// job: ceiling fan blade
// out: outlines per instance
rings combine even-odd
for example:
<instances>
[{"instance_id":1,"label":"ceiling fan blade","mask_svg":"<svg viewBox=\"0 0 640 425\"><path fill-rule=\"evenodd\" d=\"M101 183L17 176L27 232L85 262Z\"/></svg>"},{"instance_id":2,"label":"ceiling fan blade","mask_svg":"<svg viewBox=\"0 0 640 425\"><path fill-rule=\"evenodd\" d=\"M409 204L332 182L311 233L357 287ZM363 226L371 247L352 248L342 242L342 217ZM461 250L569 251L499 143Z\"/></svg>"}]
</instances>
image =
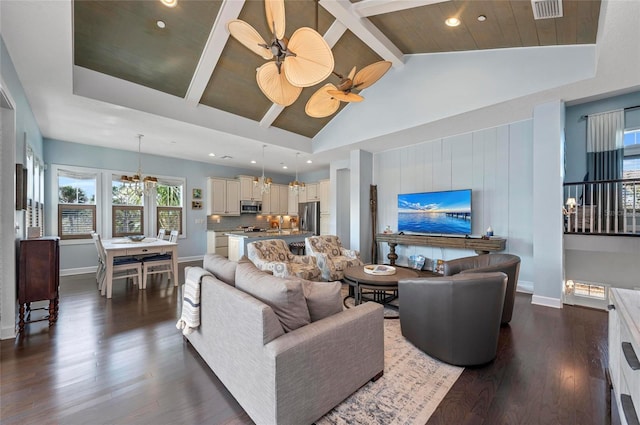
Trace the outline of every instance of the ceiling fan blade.
<instances>
[{"instance_id":1,"label":"ceiling fan blade","mask_svg":"<svg viewBox=\"0 0 640 425\"><path fill-rule=\"evenodd\" d=\"M342 91L338 90L327 90L327 93L335 98L345 102L360 102L365 99L361 96L357 94L353 93L346 93Z\"/></svg>"},{"instance_id":2,"label":"ceiling fan blade","mask_svg":"<svg viewBox=\"0 0 640 425\"><path fill-rule=\"evenodd\" d=\"M379 79L388 71L392 64L390 61L381 61L374 63L367 66L358 72L355 76L353 82L353 87L361 90L370 86L374 83Z\"/></svg>"},{"instance_id":3,"label":"ceiling fan blade","mask_svg":"<svg viewBox=\"0 0 640 425\"><path fill-rule=\"evenodd\" d=\"M277 39L281 39L284 38L285 32L285 11L284 0L265 0L265 10L267 22L272 34L276 33L275 34ZM274 24L275 26L275 32L274 30Z\"/></svg>"},{"instance_id":4,"label":"ceiling fan blade","mask_svg":"<svg viewBox=\"0 0 640 425\"><path fill-rule=\"evenodd\" d=\"M336 88L332 83L328 83L316 91L309 99L305 107L305 111L308 116L316 118L324 118L336 112L339 107L340 101L327 92L330 90L335 90Z\"/></svg>"},{"instance_id":5,"label":"ceiling fan blade","mask_svg":"<svg viewBox=\"0 0 640 425\"><path fill-rule=\"evenodd\" d=\"M334 67L334 59L331 49L324 39L319 33L312 29L307 27L302 27L295 31L291 37L287 48L296 55L294 56L287 56L283 64L283 72L291 84L298 87L308 87L319 83L328 77L331 73Z\"/></svg>"},{"instance_id":6,"label":"ceiling fan blade","mask_svg":"<svg viewBox=\"0 0 640 425\"><path fill-rule=\"evenodd\" d=\"M274 103L284 106L288 106L294 103L300 95L302 88L291 85L287 80L283 73L279 73L275 61L271 61L266 63L257 69L256 78L259 87L265 96Z\"/></svg>"},{"instance_id":7,"label":"ceiling fan blade","mask_svg":"<svg viewBox=\"0 0 640 425\"><path fill-rule=\"evenodd\" d=\"M356 73L356 67L354 66L349 73L347 78L353 81L354 77Z\"/></svg>"},{"instance_id":8,"label":"ceiling fan blade","mask_svg":"<svg viewBox=\"0 0 640 425\"><path fill-rule=\"evenodd\" d=\"M271 59L274 56L271 50L260 45L261 44L266 45L265 41L255 29L249 24L241 20L232 20L227 23L227 29L231 35L243 45L255 53L267 60Z\"/></svg>"}]
</instances>

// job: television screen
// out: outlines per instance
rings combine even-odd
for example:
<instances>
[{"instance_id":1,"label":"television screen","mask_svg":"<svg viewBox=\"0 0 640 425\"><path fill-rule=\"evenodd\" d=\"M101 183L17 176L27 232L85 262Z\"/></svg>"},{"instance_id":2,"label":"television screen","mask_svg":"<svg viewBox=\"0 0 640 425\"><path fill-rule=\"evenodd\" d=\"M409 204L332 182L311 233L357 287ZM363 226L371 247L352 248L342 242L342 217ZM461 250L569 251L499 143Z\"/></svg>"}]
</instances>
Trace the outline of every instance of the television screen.
<instances>
[{"instance_id":1,"label":"television screen","mask_svg":"<svg viewBox=\"0 0 640 425\"><path fill-rule=\"evenodd\" d=\"M460 190L403 194L398 194L398 231L414 233L458 235L471 235L471 189Z\"/></svg>"}]
</instances>

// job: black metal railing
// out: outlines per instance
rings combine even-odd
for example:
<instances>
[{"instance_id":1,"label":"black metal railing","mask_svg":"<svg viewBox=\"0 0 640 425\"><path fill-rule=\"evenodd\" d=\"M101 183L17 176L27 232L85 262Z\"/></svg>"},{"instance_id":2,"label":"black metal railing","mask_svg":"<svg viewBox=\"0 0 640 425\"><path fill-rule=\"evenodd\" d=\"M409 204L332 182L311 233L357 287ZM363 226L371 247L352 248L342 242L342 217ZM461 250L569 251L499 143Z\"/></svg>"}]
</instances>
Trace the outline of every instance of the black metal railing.
<instances>
[{"instance_id":1,"label":"black metal railing","mask_svg":"<svg viewBox=\"0 0 640 425\"><path fill-rule=\"evenodd\" d=\"M640 235L640 179L620 179L618 180L572 182L564 184L564 202L571 198L575 200L575 205L565 205L564 211L565 217L565 233L592 234L627 235Z\"/></svg>"}]
</instances>

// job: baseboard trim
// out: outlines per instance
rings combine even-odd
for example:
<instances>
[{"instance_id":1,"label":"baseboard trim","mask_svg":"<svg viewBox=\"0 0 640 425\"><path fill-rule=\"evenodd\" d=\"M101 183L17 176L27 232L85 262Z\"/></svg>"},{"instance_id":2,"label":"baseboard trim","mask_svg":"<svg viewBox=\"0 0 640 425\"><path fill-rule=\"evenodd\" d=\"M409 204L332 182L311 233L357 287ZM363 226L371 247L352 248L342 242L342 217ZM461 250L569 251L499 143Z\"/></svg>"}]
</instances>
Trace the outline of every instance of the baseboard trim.
<instances>
[{"instance_id":1,"label":"baseboard trim","mask_svg":"<svg viewBox=\"0 0 640 425\"><path fill-rule=\"evenodd\" d=\"M537 295L533 295L531 303L537 305L545 306L548 307L561 309L563 306L561 299L554 298L541 296Z\"/></svg>"},{"instance_id":2,"label":"baseboard trim","mask_svg":"<svg viewBox=\"0 0 640 425\"><path fill-rule=\"evenodd\" d=\"M532 281L524 281L519 279L518 282L516 290L518 292L529 294L533 294L534 290L534 285Z\"/></svg>"},{"instance_id":3,"label":"baseboard trim","mask_svg":"<svg viewBox=\"0 0 640 425\"><path fill-rule=\"evenodd\" d=\"M15 324L14 327L6 327L1 329L0 332L0 340L13 339L15 339L16 335Z\"/></svg>"},{"instance_id":4,"label":"baseboard trim","mask_svg":"<svg viewBox=\"0 0 640 425\"><path fill-rule=\"evenodd\" d=\"M60 272L60 277L66 276L70 276L84 274L91 274L91 273L95 274L97 270L97 266L92 266L88 267L75 268L61 269ZM202 261L205 256L201 255L199 256L194 256L188 257L178 258L178 263L190 262L195 261Z\"/></svg>"}]
</instances>

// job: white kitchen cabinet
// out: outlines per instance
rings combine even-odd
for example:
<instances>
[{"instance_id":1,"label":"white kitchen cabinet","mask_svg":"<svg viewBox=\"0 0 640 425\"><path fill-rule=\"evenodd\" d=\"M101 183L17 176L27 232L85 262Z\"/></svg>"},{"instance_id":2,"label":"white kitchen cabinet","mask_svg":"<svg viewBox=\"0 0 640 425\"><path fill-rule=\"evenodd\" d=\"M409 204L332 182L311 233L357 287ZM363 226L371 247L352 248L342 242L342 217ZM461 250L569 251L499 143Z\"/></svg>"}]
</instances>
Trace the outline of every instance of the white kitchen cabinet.
<instances>
[{"instance_id":1,"label":"white kitchen cabinet","mask_svg":"<svg viewBox=\"0 0 640 425\"><path fill-rule=\"evenodd\" d=\"M318 195L320 203L320 214L330 214L329 200L330 196L330 180L321 180L318 184Z\"/></svg>"},{"instance_id":2,"label":"white kitchen cabinet","mask_svg":"<svg viewBox=\"0 0 640 425\"><path fill-rule=\"evenodd\" d=\"M272 184L269 192L262 195L262 214L267 215L280 215L280 191L279 187L283 185Z\"/></svg>"},{"instance_id":3,"label":"white kitchen cabinet","mask_svg":"<svg viewBox=\"0 0 640 425\"><path fill-rule=\"evenodd\" d=\"M298 214L298 195L290 190L287 185L288 197L287 195L288 201L288 215L293 216L297 216Z\"/></svg>"},{"instance_id":4,"label":"white kitchen cabinet","mask_svg":"<svg viewBox=\"0 0 640 425\"><path fill-rule=\"evenodd\" d=\"M239 180L218 178L209 178L207 181L207 191L208 195L207 208L207 215L215 215L240 216L240 184Z\"/></svg>"},{"instance_id":5,"label":"white kitchen cabinet","mask_svg":"<svg viewBox=\"0 0 640 425\"><path fill-rule=\"evenodd\" d=\"M318 192L318 183L310 183L306 185L305 193L306 191L306 202L318 201L320 200Z\"/></svg>"},{"instance_id":6,"label":"white kitchen cabinet","mask_svg":"<svg viewBox=\"0 0 640 425\"><path fill-rule=\"evenodd\" d=\"M640 315L636 313L640 310L640 291L612 288L610 292L609 331L608 341L609 349L609 373L613 387L615 400L620 416L620 424L625 425L636 425L640 416L640 361Z\"/></svg>"},{"instance_id":7,"label":"white kitchen cabinet","mask_svg":"<svg viewBox=\"0 0 640 425\"><path fill-rule=\"evenodd\" d=\"M211 231L211 230L207 232L207 253L213 253L227 257L228 255L228 236L225 235L225 232L217 231Z\"/></svg>"},{"instance_id":8,"label":"white kitchen cabinet","mask_svg":"<svg viewBox=\"0 0 640 425\"><path fill-rule=\"evenodd\" d=\"M254 184L254 177L250 176L238 176L240 183L240 200L246 200L251 201L258 200L262 200L262 196L261 192L260 187Z\"/></svg>"},{"instance_id":9,"label":"white kitchen cabinet","mask_svg":"<svg viewBox=\"0 0 640 425\"><path fill-rule=\"evenodd\" d=\"M279 211L278 215L289 215L289 193L290 191L288 185L278 185L279 195Z\"/></svg>"}]
</instances>

